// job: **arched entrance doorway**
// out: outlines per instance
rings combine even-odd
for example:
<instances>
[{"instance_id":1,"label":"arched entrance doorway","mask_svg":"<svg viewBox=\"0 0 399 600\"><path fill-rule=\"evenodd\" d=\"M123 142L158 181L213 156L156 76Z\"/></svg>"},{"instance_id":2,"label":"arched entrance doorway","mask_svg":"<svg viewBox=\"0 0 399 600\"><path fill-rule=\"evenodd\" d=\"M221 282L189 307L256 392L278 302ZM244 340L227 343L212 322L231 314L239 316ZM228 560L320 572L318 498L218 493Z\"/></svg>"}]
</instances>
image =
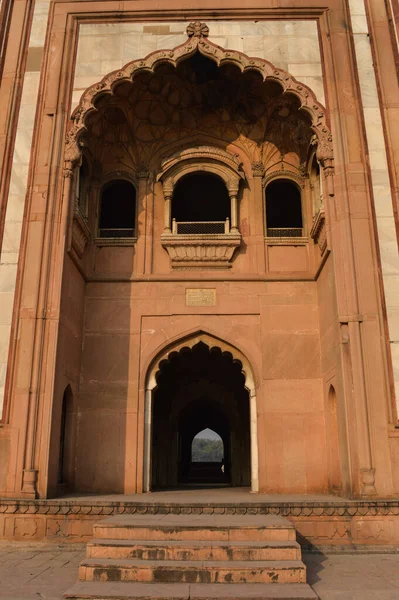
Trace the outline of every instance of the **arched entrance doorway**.
<instances>
[{"instance_id":1,"label":"arched entrance doorway","mask_svg":"<svg viewBox=\"0 0 399 600\"><path fill-rule=\"evenodd\" d=\"M146 430L144 491L183 486L187 484L209 486L214 485L251 486L252 491L258 491L258 460L255 387L251 369L245 357L234 348L203 333L170 349L156 360L149 372L146 395ZM192 443L197 434L204 429L212 429L223 440L223 462L211 460L202 468L192 460Z\"/></svg>"}]
</instances>

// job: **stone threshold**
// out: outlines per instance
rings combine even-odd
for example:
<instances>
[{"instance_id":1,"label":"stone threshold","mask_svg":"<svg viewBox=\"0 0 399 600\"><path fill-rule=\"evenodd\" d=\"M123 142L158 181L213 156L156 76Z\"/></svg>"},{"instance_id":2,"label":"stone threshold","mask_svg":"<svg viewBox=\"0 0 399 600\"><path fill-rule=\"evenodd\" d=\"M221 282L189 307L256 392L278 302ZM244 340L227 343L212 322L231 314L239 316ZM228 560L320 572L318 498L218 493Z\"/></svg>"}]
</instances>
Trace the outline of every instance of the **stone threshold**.
<instances>
[{"instance_id":1,"label":"stone threshold","mask_svg":"<svg viewBox=\"0 0 399 600\"><path fill-rule=\"evenodd\" d=\"M229 492L224 499L219 495L215 498L204 489L204 493L195 492L195 498L183 492L162 492L146 494L128 495L70 495L59 498L45 499L20 499L0 498L0 514L57 514L62 515L75 514L95 515L140 514L274 514L284 516L335 516L346 517L373 515L399 515L399 498L375 499L348 499L335 496L303 496L248 494Z\"/></svg>"}]
</instances>

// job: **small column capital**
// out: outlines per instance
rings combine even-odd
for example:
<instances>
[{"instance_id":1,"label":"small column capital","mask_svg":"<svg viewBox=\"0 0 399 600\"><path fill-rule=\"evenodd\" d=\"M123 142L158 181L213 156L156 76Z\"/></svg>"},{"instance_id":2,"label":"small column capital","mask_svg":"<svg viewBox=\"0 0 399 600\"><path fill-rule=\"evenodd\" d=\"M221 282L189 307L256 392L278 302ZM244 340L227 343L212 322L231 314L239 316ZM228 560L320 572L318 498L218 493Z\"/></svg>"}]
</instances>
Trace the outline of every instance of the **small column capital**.
<instances>
[{"instance_id":1,"label":"small column capital","mask_svg":"<svg viewBox=\"0 0 399 600\"><path fill-rule=\"evenodd\" d=\"M142 179L148 179L149 175L149 172L148 165L144 163L140 164L139 164L136 169L136 175L139 180Z\"/></svg>"},{"instance_id":2,"label":"small column capital","mask_svg":"<svg viewBox=\"0 0 399 600\"><path fill-rule=\"evenodd\" d=\"M265 170L263 163L259 161L255 161L251 163L253 177L263 177Z\"/></svg>"}]
</instances>

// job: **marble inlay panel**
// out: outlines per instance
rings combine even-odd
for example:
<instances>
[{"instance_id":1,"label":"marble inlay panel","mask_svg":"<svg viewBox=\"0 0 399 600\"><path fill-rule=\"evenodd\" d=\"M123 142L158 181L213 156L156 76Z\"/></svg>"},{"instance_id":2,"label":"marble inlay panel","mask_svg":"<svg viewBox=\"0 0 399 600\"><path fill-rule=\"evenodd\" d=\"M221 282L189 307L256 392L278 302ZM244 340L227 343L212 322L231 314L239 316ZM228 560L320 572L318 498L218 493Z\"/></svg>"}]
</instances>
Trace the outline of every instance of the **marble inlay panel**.
<instances>
[{"instance_id":1,"label":"marble inlay panel","mask_svg":"<svg viewBox=\"0 0 399 600\"><path fill-rule=\"evenodd\" d=\"M384 136L375 75L369 37L364 0L349 0L354 38L355 50L364 115L374 196L375 210L377 217L377 229L387 313L387 317L396 393L397 410L399 415L399 312L398 308L399 288L399 261L396 232L392 201Z\"/></svg>"},{"instance_id":2,"label":"marble inlay panel","mask_svg":"<svg viewBox=\"0 0 399 600\"><path fill-rule=\"evenodd\" d=\"M40 77L40 71L25 72L22 92L20 110L18 120L9 192L5 220L3 241L0 258L0 418L2 411L11 326L13 311L15 287L25 201L35 115ZM36 48L43 47L46 33L50 2L38 2L35 7L29 43L29 48Z\"/></svg>"},{"instance_id":3,"label":"marble inlay panel","mask_svg":"<svg viewBox=\"0 0 399 600\"><path fill-rule=\"evenodd\" d=\"M277 66L286 70L312 88L320 102L325 102L318 34L316 21L272 21L254 22L248 21L236 22L207 20L211 41L226 48L243 52L251 56L263 58ZM119 68L130 61L145 57L152 52L162 49L171 49L185 42L187 38L186 32L187 22L92 24L81 24L77 56L72 104L72 110L76 107L82 94L87 87L99 81L108 73Z\"/></svg>"},{"instance_id":4,"label":"marble inlay panel","mask_svg":"<svg viewBox=\"0 0 399 600\"><path fill-rule=\"evenodd\" d=\"M47 26L48 18L48 14L50 2L37 2L35 5L32 28L29 43L29 47L43 47L44 45Z\"/></svg>"}]
</instances>

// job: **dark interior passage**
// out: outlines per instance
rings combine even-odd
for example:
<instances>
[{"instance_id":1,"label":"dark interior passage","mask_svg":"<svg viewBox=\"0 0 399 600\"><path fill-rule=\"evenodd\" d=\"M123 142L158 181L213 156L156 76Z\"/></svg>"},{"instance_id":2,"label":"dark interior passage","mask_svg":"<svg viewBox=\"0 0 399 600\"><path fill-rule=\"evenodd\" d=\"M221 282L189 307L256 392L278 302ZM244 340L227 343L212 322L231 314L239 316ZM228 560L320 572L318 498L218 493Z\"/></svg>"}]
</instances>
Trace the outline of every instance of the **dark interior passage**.
<instances>
[{"instance_id":1,"label":"dark interior passage","mask_svg":"<svg viewBox=\"0 0 399 600\"><path fill-rule=\"evenodd\" d=\"M268 228L302 228L302 217L301 196L300 191L294 182L284 179L279 179L271 182L266 189L266 215Z\"/></svg>"},{"instance_id":2,"label":"dark interior passage","mask_svg":"<svg viewBox=\"0 0 399 600\"><path fill-rule=\"evenodd\" d=\"M172 201L172 217L179 222L212 221L224 221L230 217L230 201L227 188L222 179L211 173L202 172L187 175L177 182Z\"/></svg>"},{"instance_id":3,"label":"dark interior passage","mask_svg":"<svg viewBox=\"0 0 399 600\"><path fill-rule=\"evenodd\" d=\"M179 352L172 352L166 360L161 362L157 377L157 387L154 391L152 437L152 489L174 487L186 484L208 485L215 484L227 484L235 486L250 486L250 440L249 417L249 395L244 385L245 381L241 363L235 360L229 352L223 352L217 347L210 348L201 341L192 348L184 348ZM198 433L208 428L217 433L223 441L223 464L219 461L210 461L201 465L192 459L192 441Z\"/></svg>"}]
</instances>

